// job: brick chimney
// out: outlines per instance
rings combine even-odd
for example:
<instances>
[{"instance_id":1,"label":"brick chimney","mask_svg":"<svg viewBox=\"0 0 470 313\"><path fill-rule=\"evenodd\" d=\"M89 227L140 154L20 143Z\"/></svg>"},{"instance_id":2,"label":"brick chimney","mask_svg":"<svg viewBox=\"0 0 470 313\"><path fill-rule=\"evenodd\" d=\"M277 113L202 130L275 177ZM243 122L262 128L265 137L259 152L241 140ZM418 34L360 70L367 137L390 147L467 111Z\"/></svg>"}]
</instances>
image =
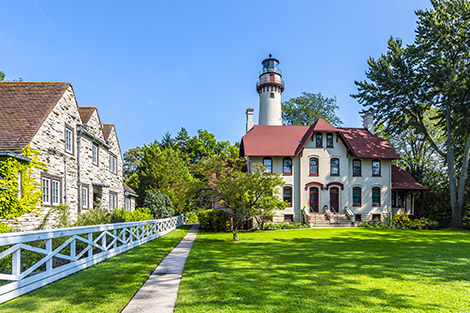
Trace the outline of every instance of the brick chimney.
<instances>
[{"instance_id":1,"label":"brick chimney","mask_svg":"<svg viewBox=\"0 0 470 313\"><path fill-rule=\"evenodd\" d=\"M252 108L247 108L246 113L246 131L247 133L253 128L254 124L253 115L254 109Z\"/></svg>"}]
</instances>

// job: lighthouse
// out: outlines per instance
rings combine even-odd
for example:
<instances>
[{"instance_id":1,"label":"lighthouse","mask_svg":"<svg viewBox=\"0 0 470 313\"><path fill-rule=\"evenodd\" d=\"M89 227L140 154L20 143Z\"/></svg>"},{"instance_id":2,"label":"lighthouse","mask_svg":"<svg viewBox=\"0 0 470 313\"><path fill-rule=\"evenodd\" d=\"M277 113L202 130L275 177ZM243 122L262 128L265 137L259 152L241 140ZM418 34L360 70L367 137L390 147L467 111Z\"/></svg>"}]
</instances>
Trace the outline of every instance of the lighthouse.
<instances>
[{"instance_id":1,"label":"lighthouse","mask_svg":"<svg viewBox=\"0 0 470 313\"><path fill-rule=\"evenodd\" d=\"M259 115L259 125L282 125L281 95L284 90L284 82L282 79L282 73L278 66L279 62L277 59L273 58L270 53L268 58L262 61L262 68L260 72L259 79L256 85L256 88L260 98Z\"/></svg>"}]
</instances>

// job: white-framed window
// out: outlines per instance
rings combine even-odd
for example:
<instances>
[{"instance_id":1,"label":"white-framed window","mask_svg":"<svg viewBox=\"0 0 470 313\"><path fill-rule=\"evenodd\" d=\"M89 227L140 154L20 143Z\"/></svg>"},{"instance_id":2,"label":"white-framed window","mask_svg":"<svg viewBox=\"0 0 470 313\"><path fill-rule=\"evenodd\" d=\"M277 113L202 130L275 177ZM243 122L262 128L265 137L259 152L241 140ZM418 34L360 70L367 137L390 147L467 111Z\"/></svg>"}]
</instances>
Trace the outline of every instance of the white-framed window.
<instances>
[{"instance_id":1,"label":"white-framed window","mask_svg":"<svg viewBox=\"0 0 470 313\"><path fill-rule=\"evenodd\" d=\"M109 196L109 208L112 209L117 208L117 194L113 193L110 193Z\"/></svg>"},{"instance_id":2,"label":"white-framed window","mask_svg":"<svg viewBox=\"0 0 470 313\"><path fill-rule=\"evenodd\" d=\"M82 208L89 208L89 191L87 186L82 186Z\"/></svg>"},{"instance_id":3,"label":"white-framed window","mask_svg":"<svg viewBox=\"0 0 470 313\"><path fill-rule=\"evenodd\" d=\"M112 173L116 174L117 172L117 159L114 155L110 154L109 157L109 169Z\"/></svg>"},{"instance_id":4,"label":"white-framed window","mask_svg":"<svg viewBox=\"0 0 470 313\"><path fill-rule=\"evenodd\" d=\"M50 184L51 180L48 178L42 178L42 182L43 198L43 204L45 205L49 205L51 204L50 193Z\"/></svg>"},{"instance_id":5,"label":"white-framed window","mask_svg":"<svg viewBox=\"0 0 470 313\"><path fill-rule=\"evenodd\" d=\"M93 142L92 151L92 162L94 165L98 165L99 159L99 148L98 144L94 143Z\"/></svg>"},{"instance_id":6,"label":"white-framed window","mask_svg":"<svg viewBox=\"0 0 470 313\"><path fill-rule=\"evenodd\" d=\"M65 132L65 151L69 153L73 153L73 130L67 126L66 125Z\"/></svg>"},{"instance_id":7,"label":"white-framed window","mask_svg":"<svg viewBox=\"0 0 470 313\"><path fill-rule=\"evenodd\" d=\"M131 210L131 198L126 197L125 199L125 203L124 208L129 211Z\"/></svg>"},{"instance_id":8,"label":"white-framed window","mask_svg":"<svg viewBox=\"0 0 470 313\"><path fill-rule=\"evenodd\" d=\"M60 195L59 197L60 191L60 182L56 180L52 180L52 188L51 192L52 204L54 206L59 204L60 200Z\"/></svg>"}]
</instances>

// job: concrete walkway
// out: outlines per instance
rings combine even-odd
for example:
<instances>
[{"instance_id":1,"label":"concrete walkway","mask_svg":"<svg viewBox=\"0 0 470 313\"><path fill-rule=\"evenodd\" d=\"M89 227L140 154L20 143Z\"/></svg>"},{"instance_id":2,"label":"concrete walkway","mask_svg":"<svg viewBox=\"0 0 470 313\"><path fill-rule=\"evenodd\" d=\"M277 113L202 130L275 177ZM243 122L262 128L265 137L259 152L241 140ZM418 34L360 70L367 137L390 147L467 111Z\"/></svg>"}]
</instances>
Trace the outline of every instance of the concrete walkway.
<instances>
[{"instance_id":1,"label":"concrete walkway","mask_svg":"<svg viewBox=\"0 0 470 313\"><path fill-rule=\"evenodd\" d=\"M184 238L180 242L165 258L158 266L139 290L123 310L122 313L149 312L156 312L160 313L173 312L182 275L185 263L197 234L199 224L195 224Z\"/></svg>"}]
</instances>

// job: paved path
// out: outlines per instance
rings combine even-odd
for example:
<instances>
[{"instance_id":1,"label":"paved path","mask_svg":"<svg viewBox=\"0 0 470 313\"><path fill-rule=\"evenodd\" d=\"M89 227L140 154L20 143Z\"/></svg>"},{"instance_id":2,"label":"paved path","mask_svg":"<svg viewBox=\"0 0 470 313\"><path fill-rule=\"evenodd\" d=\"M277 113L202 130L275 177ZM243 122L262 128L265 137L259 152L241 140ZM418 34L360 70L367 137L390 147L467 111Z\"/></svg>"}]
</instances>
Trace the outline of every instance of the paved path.
<instances>
[{"instance_id":1,"label":"paved path","mask_svg":"<svg viewBox=\"0 0 470 313\"><path fill-rule=\"evenodd\" d=\"M165 258L152 273L148 279L123 310L122 313L149 312L156 312L160 313L173 312L185 262L196 237L199 224L195 224L184 238L180 242Z\"/></svg>"}]
</instances>

